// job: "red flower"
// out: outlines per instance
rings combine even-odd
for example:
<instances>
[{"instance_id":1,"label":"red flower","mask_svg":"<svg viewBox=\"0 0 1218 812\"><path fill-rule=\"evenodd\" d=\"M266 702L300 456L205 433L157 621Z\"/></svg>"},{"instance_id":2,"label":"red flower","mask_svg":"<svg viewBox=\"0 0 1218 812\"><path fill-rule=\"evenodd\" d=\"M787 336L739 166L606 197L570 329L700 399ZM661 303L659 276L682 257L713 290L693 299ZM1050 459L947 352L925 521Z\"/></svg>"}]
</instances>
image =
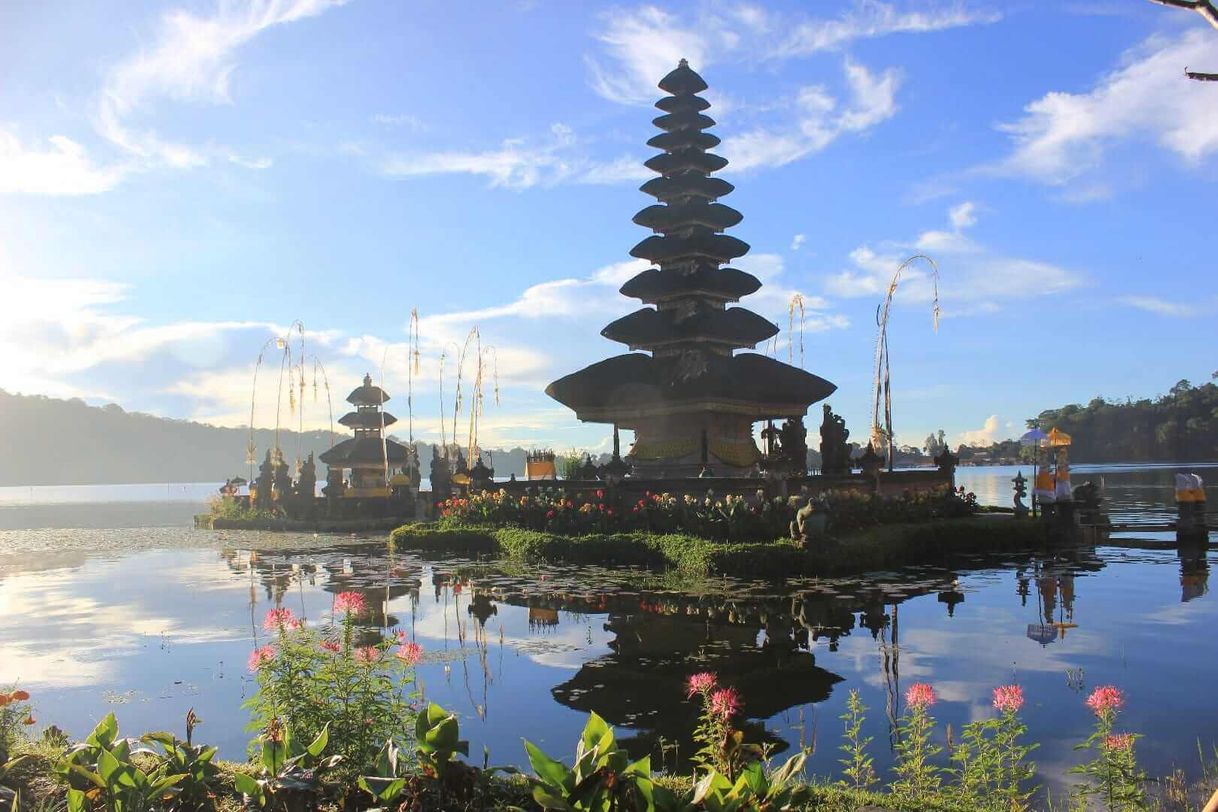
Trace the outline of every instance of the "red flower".
<instances>
[{"instance_id":1,"label":"red flower","mask_svg":"<svg viewBox=\"0 0 1218 812\"><path fill-rule=\"evenodd\" d=\"M907 690L905 697L906 704L912 708L917 709L924 709L934 705L937 699L933 687L926 683L914 683Z\"/></svg>"},{"instance_id":2,"label":"red flower","mask_svg":"<svg viewBox=\"0 0 1218 812\"><path fill-rule=\"evenodd\" d=\"M1098 686L1090 695L1086 701L1087 706L1098 716L1110 711L1117 711L1124 703L1124 697L1120 689L1110 685Z\"/></svg>"},{"instance_id":3,"label":"red flower","mask_svg":"<svg viewBox=\"0 0 1218 812\"><path fill-rule=\"evenodd\" d=\"M265 664L272 661L276 655L276 648L272 645L267 645L253 650L249 656L248 661L248 667L251 672L256 672Z\"/></svg>"},{"instance_id":4,"label":"red flower","mask_svg":"<svg viewBox=\"0 0 1218 812\"><path fill-rule=\"evenodd\" d=\"M346 591L339 594L336 598L334 604L335 611L356 616L364 614L367 608L365 599L363 595L357 592L351 591Z\"/></svg>"},{"instance_id":5,"label":"red flower","mask_svg":"<svg viewBox=\"0 0 1218 812\"><path fill-rule=\"evenodd\" d=\"M687 696L691 698L696 694L706 692L712 690L717 684L717 679L715 674L708 672L702 672L691 675L687 681Z\"/></svg>"},{"instance_id":6,"label":"red flower","mask_svg":"<svg viewBox=\"0 0 1218 812\"><path fill-rule=\"evenodd\" d=\"M596 499L603 499L604 497L604 491L599 489L595 492Z\"/></svg>"},{"instance_id":7,"label":"red flower","mask_svg":"<svg viewBox=\"0 0 1218 812\"><path fill-rule=\"evenodd\" d=\"M1003 713L1013 713L1018 711L1024 703L1024 697L1022 689L1018 684L996 687L993 692L993 707Z\"/></svg>"},{"instance_id":8,"label":"red flower","mask_svg":"<svg viewBox=\"0 0 1218 812\"><path fill-rule=\"evenodd\" d=\"M419 662L423 654L423 650L422 646L414 642L403 642L396 653L397 657L409 665L413 665Z\"/></svg>"},{"instance_id":9,"label":"red flower","mask_svg":"<svg viewBox=\"0 0 1218 812\"><path fill-rule=\"evenodd\" d=\"M610 508L606 510L606 515L609 516L613 516L614 512L612 508Z\"/></svg>"},{"instance_id":10,"label":"red flower","mask_svg":"<svg viewBox=\"0 0 1218 812\"><path fill-rule=\"evenodd\" d=\"M710 697L709 707L711 712L725 721L739 711L740 701L738 693L734 688L729 687L716 690Z\"/></svg>"},{"instance_id":11,"label":"red flower","mask_svg":"<svg viewBox=\"0 0 1218 812\"><path fill-rule=\"evenodd\" d=\"M270 631L274 631L285 628L295 628L294 624L296 619L291 609L287 608L276 608L269 611L264 618L263 625L264 630Z\"/></svg>"},{"instance_id":12,"label":"red flower","mask_svg":"<svg viewBox=\"0 0 1218 812\"><path fill-rule=\"evenodd\" d=\"M553 519L556 515L555 511L551 509L551 510L547 511L546 515L546 519Z\"/></svg>"},{"instance_id":13,"label":"red flower","mask_svg":"<svg viewBox=\"0 0 1218 812\"><path fill-rule=\"evenodd\" d=\"M335 641L327 639L322 641L320 644L321 648L332 653L338 653L341 651L341 647L339 643Z\"/></svg>"},{"instance_id":14,"label":"red flower","mask_svg":"<svg viewBox=\"0 0 1218 812\"><path fill-rule=\"evenodd\" d=\"M375 646L363 646L355 649L353 656L357 663L368 665L375 663L380 659L381 653Z\"/></svg>"}]
</instances>

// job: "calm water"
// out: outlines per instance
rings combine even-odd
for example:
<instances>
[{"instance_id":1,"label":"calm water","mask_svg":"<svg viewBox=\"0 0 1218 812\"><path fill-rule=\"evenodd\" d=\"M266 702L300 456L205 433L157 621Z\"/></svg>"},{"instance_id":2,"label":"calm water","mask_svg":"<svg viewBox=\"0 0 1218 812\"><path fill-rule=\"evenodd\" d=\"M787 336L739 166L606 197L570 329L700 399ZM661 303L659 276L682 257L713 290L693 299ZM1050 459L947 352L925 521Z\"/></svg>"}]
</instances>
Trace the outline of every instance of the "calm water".
<instances>
[{"instance_id":1,"label":"calm water","mask_svg":"<svg viewBox=\"0 0 1218 812\"><path fill-rule=\"evenodd\" d=\"M156 495L153 502L109 503L102 527L48 528L46 519L64 506L8 501L0 532L0 685L17 680L34 695L40 723L54 723L79 736L110 709L129 732L178 726L190 706L206 721L199 734L239 758L247 743L241 704L255 686L244 665L250 649L264 640L259 623L267 609L284 604L315 622L325 622L335 593L352 588L366 593L382 630L405 630L429 652L418 673L427 697L459 712L475 761L484 745L493 763L521 763L523 735L568 758L587 710L597 710L640 752L669 743L668 764L688 753L694 707L682 699L681 682L695 670L714 670L741 690L753 733L783 746L816 741L813 772L834 773L845 699L850 687L862 691L878 762L888 763L888 711L899 712L901 692L913 681L933 681L942 698L935 715L954 727L987 714L990 687L1017 679L1030 697L1025 717L1041 747L1035 757L1050 781L1076 760L1071 745L1085 736L1090 720L1081 700L1094 685L1114 682L1129 691L1130 706L1121 723L1148 735L1138 747L1151 771L1196 766L1196 741L1218 742L1218 702L1212 691L1218 664L1218 606L1208 588L1209 560L1182 562L1175 552L1099 547L1045 562L1012 558L960 560L949 569L913 568L852 579L774 585L717 580L674 592L648 573L555 567L521 568L390 555L382 539L194 531L184 526L197 506ZM1150 471L1102 471L1114 514L1168 510L1172 468ZM1008 504L1011 469L962 469L960 482L987 501ZM182 511L177 526L165 526L171 509Z\"/></svg>"}]
</instances>

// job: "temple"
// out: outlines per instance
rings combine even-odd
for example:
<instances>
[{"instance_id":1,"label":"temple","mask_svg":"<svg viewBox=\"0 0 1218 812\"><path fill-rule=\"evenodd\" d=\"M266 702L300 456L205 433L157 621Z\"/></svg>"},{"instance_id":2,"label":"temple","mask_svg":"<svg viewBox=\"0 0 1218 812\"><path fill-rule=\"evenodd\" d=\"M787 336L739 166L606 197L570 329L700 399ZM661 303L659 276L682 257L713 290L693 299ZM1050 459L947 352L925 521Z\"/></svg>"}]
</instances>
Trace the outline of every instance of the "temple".
<instances>
[{"instance_id":1,"label":"temple","mask_svg":"<svg viewBox=\"0 0 1218 812\"><path fill-rule=\"evenodd\" d=\"M410 451L398 442L383 436L384 429L398 421L394 416L383 410L383 405L391 397L379 387L372 384L370 375L365 374L362 385L350 393L346 400L356 408L339 419L339 423L352 429L355 436L336 445L320 455L320 460L330 468L329 487L340 487L343 496L351 498L370 497L388 497L395 479L409 475L405 470L411 461ZM349 471L348 479L343 483L342 474Z\"/></svg>"},{"instance_id":2,"label":"temple","mask_svg":"<svg viewBox=\"0 0 1218 812\"><path fill-rule=\"evenodd\" d=\"M749 472L763 458L752 437L755 421L802 418L809 406L835 392L835 384L761 354L736 351L754 348L777 334L779 327L746 308L727 306L758 290L762 283L751 274L724 265L748 252L749 245L722 232L741 221L742 214L716 201L733 191L732 184L710 175L728 165L726 159L710 152L721 140L707 131L715 122L703 113L710 104L697 94L708 86L684 61L660 81L659 88L669 94L654 105L664 113L653 121L662 132L646 143L663 151L644 163L659 175L640 188L660 202L640 210L633 222L655 232L632 248L631 255L656 265L624 283L621 294L638 299L646 306L609 324L600 334L631 349L552 382L545 392L576 412L578 419L634 430L635 440L627 458L636 474L679 476L708 472L728 474Z\"/></svg>"}]
</instances>

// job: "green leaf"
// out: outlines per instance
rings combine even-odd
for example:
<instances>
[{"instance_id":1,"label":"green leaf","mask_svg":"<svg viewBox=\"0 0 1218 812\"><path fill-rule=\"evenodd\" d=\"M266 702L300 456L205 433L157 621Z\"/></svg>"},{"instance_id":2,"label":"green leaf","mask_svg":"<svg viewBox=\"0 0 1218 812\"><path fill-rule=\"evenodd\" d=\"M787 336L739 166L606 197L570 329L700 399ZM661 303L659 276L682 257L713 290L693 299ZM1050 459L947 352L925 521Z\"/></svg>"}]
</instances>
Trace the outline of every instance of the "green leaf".
<instances>
[{"instance_id":1,"label":"green leaf","mask_svg":"<svg viewBox=\"0 0 1218 812\"><path fill-rule=\"evenodd\" d=\"M307 746L306 750L311 757L318 758L325 749L328 743L329 731L329 724L327 723L313 741Z\"/></svg>"},{"instance_id":2,"label":"green leaf","mask_svg":"<svg viewBox=\"0 0 1218 812\"><path fill-rule=\"evenodd\" d=\"M68 812L88 812L88 803L84 792L79 790L69 788L67 794L67 806Z\"/></svg>"},{"instance_id":3,"label":"green leaf","mask_svg":"<svg viewBox=\"0 0 1218 812\"><path fill-rule=\"evenodd\" d=\"M596 748L607 736L612 743L612 731L604 720L596 712L591 712L581 735L580 744L583 752Z\"/></svg>"},{"instance_id":4,"label":"green leaf","mask_svg":"<svg viewBox=\"0 0 1218 812\"><path fill-rule=\"evenodd\" d=\"M378 801L382 803L391 803L400 794L406 783L406 778L391 778L371 776L357 778L357 785L371 795Z\"/></svg>"},{"instance_id":5,"label":"green leaf","mask_svg":"<svg viewBox=\"0 0 1218 812\"><path fill-rule=\"evenodd\" d=\"M265 793L263 787L258 781L248 774L236 772L233 777L235 787L237 791L248 797L255 799L261 807L264 802Z\"/></svg>"},{"instance_id":6,"label":"green leaf","mask_svg":"<svg viewBox=\"0 0 1218 812\"><path fill-rule=\"evenodd\" d=\"M177 743L176 737L172 733L161 731L157 731L144 734L141 738L142 741L157 743L169 749L173 749Z\"/></svg>"},{"instance_id":7,"label":"green leaf","mask_svg":"<svg viewBox=\"0 0 1218 812\"><path fill-rule=\"evenodd\" d=\"M571 805L561 798L549 793L541 786L534 786L532 793L534 799L542 809L551 810L560 810L567 811L572 810Z\"/></svg>"},{"instance_id":8,"label":"green leaf","mask_svg":"<svg viewBox=\"0 0 1218 812\"><path fill-rule=\"evenodd\" d=\"M77 764L71 764L68 769L71 773L83 778L98 788L104 790L107 788L107 782L97 773L87 769L81 765Z\"/></svg>"},{"instance_id":9,"label":"green leaf","mask_svg":"<svg viewBox=\"0 0 1218 812\"><path fill-rule=\"evenodd\" d=\"M536 746L527 740L523 740L531 766L538 777L543 781L556 787L562 786L570 774L565 765L549 757Z\"/></svg>"},{"instance_id":10,"label":"green leaf","mask_svg":"<svg viewBox=\"0 0 1218 812\"><path fill-rule=\"evenodd\" d=\"M628 765L623 772L624 775L631 775L640 776L646 778L650 778L650 756L648 755Z\"/></svg>"},{"instance_id":11,"label":"green leaf","mask_svg":"<svg viewBox=\"0 0 1218 812\"><path fill-rule=\"evenodd\" d=\"M118 731L118 725L117 720L113 712L106 715L97 725L87 738L85 743L109 748L113 743Z\"/></svg>"}]
</instances>

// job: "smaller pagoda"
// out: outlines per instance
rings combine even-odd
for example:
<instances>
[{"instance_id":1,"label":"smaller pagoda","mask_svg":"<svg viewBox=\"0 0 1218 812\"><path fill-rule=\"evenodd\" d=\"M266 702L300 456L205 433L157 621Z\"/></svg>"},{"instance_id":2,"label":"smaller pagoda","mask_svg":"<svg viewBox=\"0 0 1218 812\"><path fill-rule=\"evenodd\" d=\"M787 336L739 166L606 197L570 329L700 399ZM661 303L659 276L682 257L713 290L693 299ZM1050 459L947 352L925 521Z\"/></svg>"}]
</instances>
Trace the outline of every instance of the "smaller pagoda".
<instances>
[{"instance_id":1,"label":"smaller pagoda","mask_svg":"<svg viewBox=\"0 0 1218 812\"><path fill-rule=\"evenodd\" d=\"M370 375L366 374L360 387L353 390L346 399L356 410L342 416L338 422L354 431L354 437L343 441L320 455L320 460L331 469L331 482L335 470L350 472L342 495L349 498L386 497L390 495L390 479L408 465L411 459L409 449L397 442L384 436L384 429L398 421L395 417L384 410L383 406L391 396L372 382Z\"/></svg>"}]
</instances>

